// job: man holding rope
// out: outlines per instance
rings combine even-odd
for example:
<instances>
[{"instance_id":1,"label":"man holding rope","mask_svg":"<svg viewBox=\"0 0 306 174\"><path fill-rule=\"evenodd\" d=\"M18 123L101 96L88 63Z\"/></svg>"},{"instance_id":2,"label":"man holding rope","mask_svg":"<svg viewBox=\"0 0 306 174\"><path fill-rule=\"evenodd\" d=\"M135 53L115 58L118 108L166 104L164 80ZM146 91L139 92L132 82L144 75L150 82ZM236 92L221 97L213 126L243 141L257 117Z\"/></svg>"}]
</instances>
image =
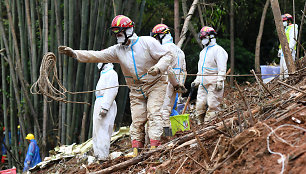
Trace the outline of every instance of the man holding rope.
<instances>
[{"instance_id":1,"label":"man holding rope","mask_svg":"<svg viewBox=\"0 0 306 174\"><path fill-rule=\"evenodd\" d=\"M151 148L155 148L161 144L160 139L163 132L163 127L161 113L161 109L166 91L167 84L166 77L162 75L168 68L170 63L173 59L172 53L166 49L155 39L149 36L138 37L134 31L134 24L131 19L123 15L118 15L113 20L110 28L117 39L117 44L101 51L96 51L74 50L65 46L59 46L59 53L67 55L76 58L79 62L98 63L118 63L120 64L127 83L130 89L131 112L132 116L132 123L130 129L131 140L132 142L133 154L131 157L137 156L139 148L143 148L145 139L145 124L148 123L148 136L149 134Z\"/></svg>"}]
</instances>

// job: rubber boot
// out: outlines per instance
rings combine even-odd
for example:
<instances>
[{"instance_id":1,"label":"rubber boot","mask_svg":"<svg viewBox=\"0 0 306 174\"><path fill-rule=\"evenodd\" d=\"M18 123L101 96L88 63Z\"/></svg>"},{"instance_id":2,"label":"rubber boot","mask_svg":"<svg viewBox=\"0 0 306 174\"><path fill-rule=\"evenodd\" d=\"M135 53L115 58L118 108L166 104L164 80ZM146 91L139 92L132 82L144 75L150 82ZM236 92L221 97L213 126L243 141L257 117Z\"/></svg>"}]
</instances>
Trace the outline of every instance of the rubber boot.
<instances>
[{"instance_id":1,"label":"rubber boot","mask_svg":"<svg viewBox=\"0 0 306 174\"><path fill-rule=\"evenodd\" d=\"M204 123L205 115L205 113L203 113L195 116L197 117L195 118L197 125L200 125Z\"/></svg>"},{"instance_id":2,"label":"rubber boot","mask_svg":"<svg viewBox=\"0 0 306 174\"><path fill-rule=\"evenodd\" d=\"M205 119L204 118L204 123L207 124L211 122L212 120L216 118L217 114L216 112L206 112Z\"/></svg>"},{"instance_id":3,"label":"rubber boot","mask_svg":"<svg viewBox=\"0 0 306 174\"><path fill-rule=\"evenodd\" d=\"M150 143L151 147L150 149L154 149L158 147L160 144L161 146L161 142L158 140L156 140L150 139Z\"/></svg>"},{"instance_id":4,"label":"rubber boot","mask_svg":"<svg viewBox=\"0 0 306 174\"><path fill-rule=\"evenodd\" d=\"M164 135L170 137L168 136L172 136L172 129L169 127L163 127Z\"/></svg>"},{"instance_id":5,"label":"rubber boot","mask_svg":"<svg viewBox=\"0 0 306 174\"><path fill-rule=\"evenodd\" d=\"M133 139L132 144L133 153L131 154L126 155L126 157L128 157L133 158L138 156L140 151L139 147L140 148L143 148L143 143L139 141L135 140L134 141Z\"/></svg>"}]
</instances>

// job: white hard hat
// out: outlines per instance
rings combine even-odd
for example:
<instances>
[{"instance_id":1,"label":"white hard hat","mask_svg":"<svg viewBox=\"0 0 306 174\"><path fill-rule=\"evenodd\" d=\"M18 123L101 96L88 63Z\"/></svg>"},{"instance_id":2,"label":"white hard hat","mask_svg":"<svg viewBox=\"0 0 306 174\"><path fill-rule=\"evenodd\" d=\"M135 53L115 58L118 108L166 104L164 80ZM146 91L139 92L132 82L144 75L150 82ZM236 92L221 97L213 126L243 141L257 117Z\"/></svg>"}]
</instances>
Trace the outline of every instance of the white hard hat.
<instances>
[{"instance_id":1,"label":"white hard hat","mask_svg":"<svg viewBox=\"0 0 306 174\"><path fill-rule=\"evenodd\" d=\"M99 68L100 70L103 65L103 63L99 63L97 64L98 70Z\"/></svg>"}]
</instances>

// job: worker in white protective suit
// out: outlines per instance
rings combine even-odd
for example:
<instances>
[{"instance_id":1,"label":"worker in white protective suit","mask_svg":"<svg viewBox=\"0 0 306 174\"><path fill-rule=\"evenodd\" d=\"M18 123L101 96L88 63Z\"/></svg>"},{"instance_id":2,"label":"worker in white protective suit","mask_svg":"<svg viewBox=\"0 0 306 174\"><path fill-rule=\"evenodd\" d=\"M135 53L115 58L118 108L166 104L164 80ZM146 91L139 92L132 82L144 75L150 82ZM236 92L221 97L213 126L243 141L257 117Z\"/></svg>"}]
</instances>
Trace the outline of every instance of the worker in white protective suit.
<instances>
[{"instance_id":1,"label":"worker in white protective suit","mask_svg":"<svg viewBox=\"0 0 306 174\"><path fill-rule=\"evenodd\" d=\"M290 14L284 14L283 16L282 14L283 26L285 27L285 31L286 37L288 41L290 50L292 55L293 61L295 61L296 47L296 43L298 32L298 25L296 24L292 24L293 18ZM279 47L278 55L280 58L280 74L283 74L279 76L282 79L289 77L288 72L288 70L284 56L281 46L280 44Z\"/></svg>"},{"instance_id":2,"label":"worker in white protective suit","mask_svg":"<svg viewBox=\"0 0 306 174\"><path fill-rule=\"evenodd\" d=\"M206 26L200 30L199 37L202 42L204 49L200 52L198 66L198 75L191 85L193 87L198 87L197 99L196 104L196 115L199 120L199 123L207 123L214 119L220 109L220 105L223 99L224 87L224 81L226 77L226 71L228 55L226 51L220 46L216 42L215 36L217 34L213 28ZM214 76L208 76L212 74Z\"/></svg>"},{"instance_id":3,"label":"worker in white protective suit","mask_svg":"<svg viewBox=\"0 0 306 174\"><path fill-rule=\"evenodd\" d=\"M108 157L109 153L110 144L111 136L113 131L114 123L117 112L117 107L115 99L118 92L118 76L116 72L113 68L113 63L99 63L98 65L100 76L99 80L96 86L96 98L94 107L93 118L93 148L95 156L99 159L104 160ZM110 89L104 89L108 87Z\"/></svg>"},{"instance_id":4,"label":"worker in white protective suit","mask_svg":"<svg viewBox=\"0 0 306 174\"><path fill-rule=\"evenodd\" d=\"M153 28L151 33L149 34L156 39L165 47L169 50L171 51L174 56L174 58L167 71L168 77L168 83L163 105L162 110L163 124L163 128L165 136L171 136L172 132L169 118L175 103L176 96L178 96L177 93L183 93L187 91L185 87L184 86L185 81L187 72L186 73L186 68L185 55L183 51L173 43L173 39L171 35L170 30L168 26L164 24L158 24Z\"/></svg>"},{"instance_id":5,"label":"worker in white protective suit","mask_svg":"<svg viewBox=\"0 0 306 174\"><path fill-rule=\"evenodd\" d=\"M161 144L160 139L163 132L161 112L161 107L163 103L163 96L165 95L167 86L166 77L162 75L168 68L173 56L170 51L166 49L155 39L149 36L138 37L134 32L134 24L132 20L123 15L118 15L113 19L111 29L117 39L117 44L101 51L94 51L74 50L65 46L59 46L59 52L75 58L81 62L98 62L109 63L111 62L120 64L127 83L130 89L130 95L132 122L130 129L130 134L132 143L133 153L131 157L137 156L139 149L144 147L145 137L145 125L148 121L148 136L149 134L151 148L155 148Z\"/></svg>"}]
</instances>

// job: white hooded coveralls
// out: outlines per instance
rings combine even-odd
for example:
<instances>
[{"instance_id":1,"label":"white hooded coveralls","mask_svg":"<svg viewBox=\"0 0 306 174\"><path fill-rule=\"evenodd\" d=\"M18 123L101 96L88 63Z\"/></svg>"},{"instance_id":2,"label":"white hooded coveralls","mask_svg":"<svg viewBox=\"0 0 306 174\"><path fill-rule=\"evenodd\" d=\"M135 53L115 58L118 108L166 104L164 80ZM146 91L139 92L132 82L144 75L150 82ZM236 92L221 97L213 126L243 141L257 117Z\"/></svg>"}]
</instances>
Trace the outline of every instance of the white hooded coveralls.
<instances>
[{"instance_id":1,"label":"white hooded coveralls","mask_svg":"<svg viewBox=\"0 0 306 174\"><path fill-rule=\"evenodd\" d=\"M289 48L292 52L291 51L292 55L293 61L295 61L296 47L296 41L298 33L298 25L296 24L289 24L291 25L287 26L286 25L285 32L289 45ZM279 52L281 53L280 60L280 74L283 74L284 72L284 78L285 78L289 77L288 72L288 70L284 56L281 46L279 46Z\"/></svg>"},{"instance_id":2,"label":"white hooded coveralls","mask_svg":"<svg viewBox=\"0 0 306 174\"><path fill-rule=\"evenodd\" d=\"M162 45L172 52L171 53L175 56L169 68L169 71L173 70L175 74L176 80L178 84L184 85L185 79L186 68L185 55L183 51L173 43L173 38L172 38L170 33L164 37L162 41ZM173 108L176 96L173 85L168 81L166 93L162 109L162 114L164 126L162 127L170 127L170 122L169 117Z\"/></svg>"},{"instance_id":3,"label":"white hooded coveralls","mask_svg":"<svg viewBox=\"0 0 306 174\"><path fill-rule=\"evenodd\" d=\"M165 95L166 87L166 77L161 75L166 71L173 57L170 51L166 50L157 40L149 36L145 36L139 37L134 33L130 40L131 42L128 46L117 44L101 51L90 51L76 50L73 52L77 55L77 59L81 62L89 62L118 63L120 64L127 83L131 91L130 94L132 121L130 129L130 133L132 141L144 142L145 138L145 133L144 126L147 121L148 123L148 132L150 140L159 141L163 132L162 127L161 109L163 102L163 96ZM148 70L153 66L158 67L161 73L155 76L147 74ZM132 144L134 147L139 145Z\"/></svg>"},{"instance_id":4,"label":"white hooded coveralls","mask_svg":"<svg viewBox=\"0 0 306 174\"><path fill-rule=\"evenodd\" d=\"M224 81L225 79L228 55L226 51L220 46L216 43L215 39L212 39L208 46L207 46L200 52L198 66L198 73L196 74L203 75L222 75L220 76L197 76L194 82L200 83L198 89L196 105L196 111L198 116L205 113L206 109L206 105L208 105L207 114L215 114L221 109L220 104L223 99L224 88L218 92L216 89L216 85L218 81L222 81L224 86Z\"/></svg>"},{"instance_id":5,"label":"white hooded coveralls","mask_svg":"<svg viewBox=\"0 0 306 174\"><path fill-rule=\"evenodd\" d=\"M109 63L105 65L100 73L100 77L96 86L96 90L99 90L95 92L96 98L94 106L93 119L93 147L94 153L98 158L102 159L106 159L109 154L110 143L111 137L113 130L114 123L117 112L117 106L115 100L118 91L118 87L108 89L104 90L100 90L105 88L117 86L119 85L118 80L118 76L115 70L113 70L113 64ZM99 114L103 108L104 109L108 110L108 111L105 117L101 117Z\"/></svg>"}]
</instances>

